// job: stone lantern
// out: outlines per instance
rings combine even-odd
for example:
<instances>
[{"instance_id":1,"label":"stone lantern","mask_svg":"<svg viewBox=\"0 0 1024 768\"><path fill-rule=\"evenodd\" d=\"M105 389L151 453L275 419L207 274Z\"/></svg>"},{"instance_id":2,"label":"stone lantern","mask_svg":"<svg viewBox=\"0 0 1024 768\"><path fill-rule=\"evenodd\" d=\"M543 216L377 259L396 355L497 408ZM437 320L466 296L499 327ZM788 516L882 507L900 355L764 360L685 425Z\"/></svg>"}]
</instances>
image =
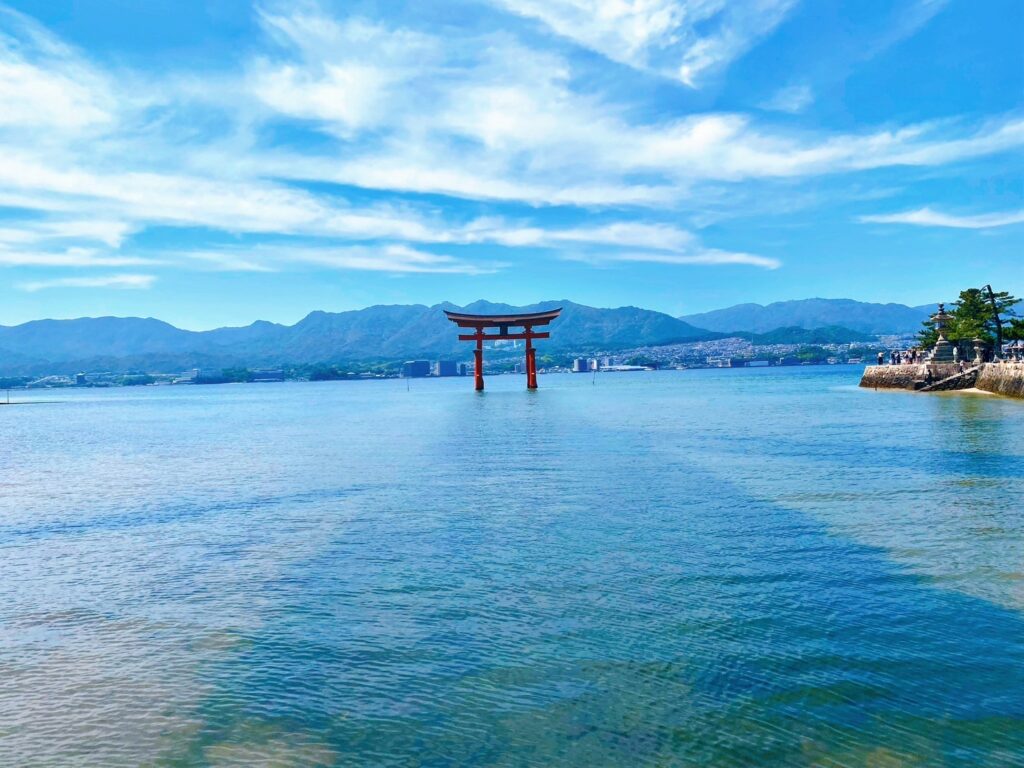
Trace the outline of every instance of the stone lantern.
<instances>
[{"instance_id":1,"label":"stone lantern","mask_svg":"<svg viewBox=\"0 0 1024 768\"><path fill-rule=\"evenodd\" d=\"M934 324L938 335L938 339L933 349L930 359L931 362L951 362L953 359L953 349L952 345L945 337L945 333L953 316L945 312L944 303L938 304L938 312L930 318Z\"/></svg>"},{"instance_id":2,"label":"stone lantern","mask_svg":"<svg viewBox=\"0 0 1024 768\"><path fill-rule=\"evenodd\" d=\"M980 338L976 338L973 340L975 355L974 364L981 364L984 360L983 354L985 347L985 342Z\"/></svg>"}]
</instances>

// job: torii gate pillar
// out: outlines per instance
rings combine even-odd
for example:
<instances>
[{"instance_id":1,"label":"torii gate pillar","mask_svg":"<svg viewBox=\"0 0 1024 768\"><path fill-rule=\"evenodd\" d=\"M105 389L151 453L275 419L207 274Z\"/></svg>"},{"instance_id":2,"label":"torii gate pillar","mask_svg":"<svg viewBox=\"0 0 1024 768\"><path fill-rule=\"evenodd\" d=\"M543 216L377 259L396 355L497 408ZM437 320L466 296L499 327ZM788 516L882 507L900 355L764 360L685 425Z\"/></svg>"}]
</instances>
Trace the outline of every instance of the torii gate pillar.
<instances>
[{"instance_id":1,"label":"torii gate pillar","mask_svg":"<svg viewBox=\"0 0 1024 768\"><path fill-rule=\"evenodd\" d=\"M483 362L483 344L485 340L526 340L525 361L528 390L536 390L538 386L537 377L536 350L533 346L533 340L550 338L550 332L534 332L534 326L545 326L560 315L561 308L537 313L505 315L475 315L446 311L447 318L462 328L471 328L474 332L470 334L459 334L459 340L474 341L476 345L474 352L474 369L475 391L484 391ZM483 332L488 328L496 328L499 332L490 334ZM509 332L510 328L521 327L522 332Z\"/></svg>"},{"instance_id":2,"label":"torii gate pillar","mask_svg":"<svg viewBox=\"0 0 1024 768\"><path fill-rule=\"evenodd\" d=\"M476 348L474 352L475 358L474 372L475 382L475 391L484 391L483 360L483 336L482 329L478 329L476 336Z\"/></svg>"},{"instance_id":3,"label":"torii gate pillar","mask_svg":"<svg viewBox=\"0 0 1024 768\"><path fill-rule=\"evenodd\" d=\"M531 390L537 389L536 358L536 351L532 346L532 338L531 329L527 328L526 351L526 364L527 388Z\"/></svg>"}]
</instances>

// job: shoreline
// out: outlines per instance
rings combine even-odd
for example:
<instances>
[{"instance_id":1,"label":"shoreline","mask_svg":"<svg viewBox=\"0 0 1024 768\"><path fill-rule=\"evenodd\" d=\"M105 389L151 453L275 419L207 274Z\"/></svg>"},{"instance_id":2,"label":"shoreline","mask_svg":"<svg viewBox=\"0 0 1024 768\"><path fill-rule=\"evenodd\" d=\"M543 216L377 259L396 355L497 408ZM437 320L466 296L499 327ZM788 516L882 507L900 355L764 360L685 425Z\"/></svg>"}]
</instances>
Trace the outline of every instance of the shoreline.
<instances>
[{"instance_id":1,"label":"shoreline","mask_svg":"<svg viewBox=\"0 0 1024 768\"><path fill-rule=\"evenodd\" d=\"M976 387L954 390L949 390L925 394L950 395L971 395L989 397L1003 397L1010 400L1016 400L1021 399L1010 396L1006 396L980 389Z\"/></svg>"},{"instance_id":2,"label":"shoreline","mask_svg":"<svg viewBox=\"0 0 1024 768\"><path fill-rule=\"evenodd\" d=\"M1024 363L1000 361L976 364L965 371L950 363L926 363L918 365L870 365L865 367L859 386L868 389L889 389L928 394L947 392L963 392L993 394L1014 399L1024 399Z\"/></svg>"}]
</instances>

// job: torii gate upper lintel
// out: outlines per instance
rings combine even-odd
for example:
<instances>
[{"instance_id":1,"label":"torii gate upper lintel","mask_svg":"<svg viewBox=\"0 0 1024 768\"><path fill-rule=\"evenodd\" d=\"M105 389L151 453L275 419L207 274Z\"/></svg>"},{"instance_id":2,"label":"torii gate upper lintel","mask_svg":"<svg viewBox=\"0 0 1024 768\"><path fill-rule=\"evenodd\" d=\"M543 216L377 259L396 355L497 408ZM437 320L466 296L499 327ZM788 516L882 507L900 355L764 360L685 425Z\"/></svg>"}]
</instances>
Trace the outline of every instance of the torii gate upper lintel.
<instances>
[{"instance_id":1,"label":"torii gate upper lintel","mask_svg":"<svg viewBox=\"0 0 1024 768\"><path fill-rule=\"evenodd\" d=\"M536 326L545 326L558 317L562 309L558 308L541 312L533 313L497 315L477 315L445 310L446 316L460 328L472 328L474 332L470 334L459 334L459 340L477 342L474 352L475 362L475 390L480 391L484 390L483 367L483 342L489 340L526 340L526 360L527 388L532 390L537 388L537 373L535 351L531 343L535 339L546 339L550 337L550 332L536 332L532 329ZM489 328L497 328L499 332L488 334L483 332ZM509 328L522 328L522 332L510 332Z\"/></svg>"}]
</instances>

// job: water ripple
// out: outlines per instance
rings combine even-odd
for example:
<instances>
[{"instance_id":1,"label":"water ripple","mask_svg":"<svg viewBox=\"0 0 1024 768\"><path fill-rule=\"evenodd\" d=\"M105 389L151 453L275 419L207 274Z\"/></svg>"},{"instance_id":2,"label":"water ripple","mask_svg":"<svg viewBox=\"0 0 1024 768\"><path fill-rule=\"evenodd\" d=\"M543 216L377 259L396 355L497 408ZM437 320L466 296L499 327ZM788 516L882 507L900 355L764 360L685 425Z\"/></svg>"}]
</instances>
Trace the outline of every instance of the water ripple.
<instances>
[{"instance_id":1,"label":"water ripple","mask_svg":"<svg viewBox=\"0 0 1024 768\"><path fill-rule=\"evenodd\" d=\"M692 372L606 377L597 385L572 377L545 377L539 397L521 392L519 377L501 377L479 398L457 380L422 382L411 390L381 382L72 393L64 403L0 412L0 630L0 764L23 766L547 766L889 766L1024 765L1024 521L1017 473L1024 450L1024 408L1006 401L892 397L841 386L849 371L812 371Z\"/></svg>"}]
</instances>

